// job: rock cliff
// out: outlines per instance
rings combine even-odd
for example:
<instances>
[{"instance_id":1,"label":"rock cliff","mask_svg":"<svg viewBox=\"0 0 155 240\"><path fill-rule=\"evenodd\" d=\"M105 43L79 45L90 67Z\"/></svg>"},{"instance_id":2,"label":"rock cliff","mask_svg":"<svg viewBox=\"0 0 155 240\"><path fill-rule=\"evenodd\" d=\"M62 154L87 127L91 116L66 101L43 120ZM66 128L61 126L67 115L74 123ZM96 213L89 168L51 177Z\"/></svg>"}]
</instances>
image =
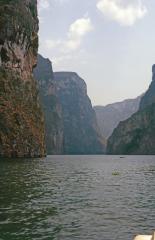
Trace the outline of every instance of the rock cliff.
<instances>
[{"instance_id":1,"label":"rock cliff","mask_svg":"<svg viewBox=\"0 0 155 240\"><path fill-rule=\"evenodd\" d=\"M145 94L142 98L140 104L140 110L141 110L150 105L153 103L155 103L155 65L153 65L152 68L152 75L153 75L151 84L150 84L149 88Z\"/></svg>"},{"instance_id":2,"label":"rock cliff","mask_svg":"<svg viewBox=\"0 0 155 240\"><path fill-rule=\"evenodd\" d=\"M96 120L95 111L93 110L91 102L87 94L87 88L84 80L79 77L76 73L72 72L55 72L54 75L57 94L62 107L63 126L64 132L64 154L98 154L103 153L105 149L104 145L105 143L100 134L98 129Z\"/></svg>"},{"instance_id":3,"label":"rock cliff","mask_svg":"<svg viewBox=\"0 0 155 240\"><path fill-rule=\"evenodd\" d=\"M37 85L32 75L32 71L36 63L38 47L38 35L37 0L1 0L0 3L0 156L9 157L36 157L45 155L44 134L44 119L40 105L39 100Z\"/></svg>"},{"instance_id":4,"label":"rock cliff","mask_svg":"<svg viewBox=\"0 0 155 240\"><path fill-rule=\"evenodd\" d=\"M108 139L112 133L115 128L117 127L120 122L125 120L127 119L133 114L138 111L141 98L141 96L134 99L128 99L121 102L119 102L111 104L104 106L95 106L94 109L96 113L97 118L97 122L103 137L106 139Z\"/></svg>"},{"instance_id":5,"label":"rock cliff","mask_svg":"<svg viewBox=\"0 0 155 240\"><path fill-rule=\"evenodd\" d=\"M40 96L45 116L46 141L46 146L48 155L49 154L62 154L63 152L63 130L62 113L61 106L56 95L56 91L52 66L50 60L44 58L40 55L38 55L37 67L34 70L34 75L37 80L39 84Z\"/></svg>"},{"instance_id":6,"label":"rock cliff","mask_svg":"<svg viewBox=\"0 0 155 240\"><path fill-rule=\"evenodd\" d=\"M155 154L155 86L154 82L155 78L155 69L153 65L153 80L150 86L148 91L144 95L140 103L140 107L138 112L136 113L130 118L125 121L120 123L111 136L108 141L107 153L112 154Z\"/></svg>"}]
</instances>

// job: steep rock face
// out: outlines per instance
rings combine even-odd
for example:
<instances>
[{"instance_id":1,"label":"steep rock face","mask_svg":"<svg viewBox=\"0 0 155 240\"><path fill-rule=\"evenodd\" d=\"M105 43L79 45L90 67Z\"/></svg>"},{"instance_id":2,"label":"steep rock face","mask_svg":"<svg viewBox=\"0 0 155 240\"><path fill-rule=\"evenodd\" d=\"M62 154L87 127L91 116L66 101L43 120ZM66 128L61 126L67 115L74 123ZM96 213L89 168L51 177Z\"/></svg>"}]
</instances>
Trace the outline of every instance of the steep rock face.
<instances>
[{"instance_id":1,"label":"steep rock face","mask_svg":"<svg viewBox=\"0 0 155 240\"><path fill-rule=\"evenodd\" d=\"M136 113L130 118L124 122L121 122L117 128L114 131L112 135L109 139L108 142L107 153L114 154L134 154L132 155L141 154L155 154L155 104L153 104L142 110Z\"/></svg>"},{"instance_id":2,"label":"steep rock face","mask_svg":"<svg viewBox=\"0 0 155 240\"><path fill-rule=\"evenodd\" d=\"M85 83L76 73L72 72L58 72L54 74L56 87L57 95L62 106L63 121L64 135L64 154L98 154L104 152L104 142L100 135L98 130L96 118L95 113L92 107L91 101L87 95L87 88Z\"/></svg>"},{"instance_id":3,"label":"steep rock face","mask_svg":"<svg viewBox=\"0 0 155 240\"><path fill-rule=\"evenodd\" d=\"M140 110L141 110L148 106L148 105L152 105L150 104L155 103L155 65L153 65L152 68L152 75L153 73L152 81L150 85L148 90L142 98L140 104Z\"/></svg>"},{"instance_id":4,"label":"steep rock face","mask_svg":"<svg viewBox=\"0 0 155 240\"><path fill-rule=\"evenodd\" d=\"M149 89L143 97L140 104L140 108L138 112L136 113L130 118L125 121L120 123L119 125L114 131L112 135L109 139L108 142L107 153L114 154L155 154L155 107L154 94L155 96L154 87L155 71L153 71L153 81Z\"/></svg>"},{"instance_id":5,"label":"steep rock face","mask_svg":"<svg viewBox=\"0 0 155 240\"><path fill-rule=\"evenodd\" d=\"M0 3L0 156L10 157L14 156L19 157L32 157L43 156L45 155L44 134L44 120L39 100L37 85L32 75L33 68L36 64L36 60L38 47L38 35L37 0L1 0Z\"/></svg>"},{"instance_id":6,"label":"steep rock face","mask_svg":"<svg viewBox=\"0 0 155 240\"><path fill-rule=\"evenodd\" d=\"M119 102L107 105L108 106L95 106L94 109L96 113L97 121L99 127L103 137L106 139L108 139L112 133L113 131L118 125L121 121L123 121L127 119L133 114L138 111L141 98L142 97L138 97L135 99L128 99L121 102Z\"/></svg>"},{"instance_id":7,"label":"steep rock face","mask_svg":"<svg viewBox=\"0 0 155 240\"><path fill-rule=\"evenodd\" d=\"M63 152L63 130L62 115L61 106L56 95L56 91L55 86L53 71L51 62L47 59L44 58L40 55L38 55L38 61L37 66L34 70L34 75L37 80L39 84L40 96L45 116L46 141L46 146L48 155L49 154L62 154Z\"/></svg>"}]
</instances>

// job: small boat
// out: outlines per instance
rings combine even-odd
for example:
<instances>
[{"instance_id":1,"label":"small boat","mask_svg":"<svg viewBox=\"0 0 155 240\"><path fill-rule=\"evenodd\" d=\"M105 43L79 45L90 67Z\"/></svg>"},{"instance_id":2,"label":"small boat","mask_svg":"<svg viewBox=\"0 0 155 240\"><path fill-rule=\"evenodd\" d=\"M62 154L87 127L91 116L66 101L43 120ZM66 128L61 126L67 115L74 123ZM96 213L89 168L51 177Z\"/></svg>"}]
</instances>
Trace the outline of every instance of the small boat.
<instances>
[{"instance_id":1,"label":"small boat","mask_svg":"<svg viewBox=\"0 0 155 240\"><path fill-rule=\"evenodd\" d=\"M134 238L134 240L155 240L155 233L152 234L154 235L139 235Z\"/></svg>"}]
</instances>

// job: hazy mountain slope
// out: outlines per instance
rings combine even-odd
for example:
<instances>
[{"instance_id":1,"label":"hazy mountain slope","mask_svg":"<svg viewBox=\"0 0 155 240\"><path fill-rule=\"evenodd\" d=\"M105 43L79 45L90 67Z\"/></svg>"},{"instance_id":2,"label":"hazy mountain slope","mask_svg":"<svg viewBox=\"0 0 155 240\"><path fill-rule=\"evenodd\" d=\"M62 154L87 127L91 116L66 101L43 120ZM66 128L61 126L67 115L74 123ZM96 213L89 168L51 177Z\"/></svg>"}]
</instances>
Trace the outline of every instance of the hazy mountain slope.
<instances>
[{"instance_id":1,"label":"hazy mountain slope","mask_svg":"<svg viewBox=\"0 0 155 240\"><path fill-rule=\"evenodd\" d=\"M95 106L94 109L96 113L97 121L99 127L104 138L108 139L111 134L112 134L113 130L117 127L120 122L125 120L131 116L133 114L139 109L139 105L141 98L142 97L138 97L134 99L128 99L121 102L119 102L107 105L108 106Z\"/></svg>"},{"instance_id":2,"label":"hazy mountain slope","mask_svg":"<svg viewBox=\"0 0 155 240\"><path fill-rule=\"evenodd\" d=\"M56 95L56 91L55 87L54 76L52 66L52 62L51 64L50 60L44 58L40 55L38 55L38 62L37 66L34 70L34 75L37 80L39 84L40 96L45 116L46 138L46 143L47 153L50 154L62 154L63 152L63 128L62 115L61 106Z\"/></svg>"},{"instance_id":3,"label":"hazy mountain slope","mask_svg":"<svg viewBox=\"0 0 155 240\"><path fill-rule=\"evenodd\" d=\"M155 102L154 98L155 92L155 83L154 85L155 77L155 67L154 65L152 69L153 71L153 75L152 82L148 90L141 100L140 107L139 111L126 121L120 123L119 125L114 131L111 137L109 138L108 143L107 152L111 154L155 154Z\"/></svg>"},{"instance_id":4,"label":"hazy mountain slope","mask_svg":"<svg viewBox=\"0 0 155 240\"><path fill-rule=\"evenodd\" d=\"M61 104L62 108L63 119L64 135L64 154L96 154L103 153L105 149L103 140L100 135L98 130L96 118L94 110L93 110L91 102L87 94L87 88L84 80L79 77L76 73L70 72L58 72L54 74L56 87L57 91L57 95Z\"/></svg>"}]
</instances>

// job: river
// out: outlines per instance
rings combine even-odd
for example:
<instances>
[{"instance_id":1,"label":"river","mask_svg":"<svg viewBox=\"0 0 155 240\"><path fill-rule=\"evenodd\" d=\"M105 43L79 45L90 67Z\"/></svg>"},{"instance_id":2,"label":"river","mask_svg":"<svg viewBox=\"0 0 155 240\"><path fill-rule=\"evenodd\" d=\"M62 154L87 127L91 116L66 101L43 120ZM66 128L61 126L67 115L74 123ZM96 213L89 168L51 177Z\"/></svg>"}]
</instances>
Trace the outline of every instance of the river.
<instances>
[{"instance_id":1,"label":"river","mask_svg":"<svg viewBox=\"0 0 155 240\"><path fill-rule=\"evenodd\" d=\"M151 234L155 227L155 156L126 156L122 157L118 156L49 156L45 159L36 159L32 160L24 159L16 159L12 160L0 159L0 240L85 240L132 240L136 234Z\"/></svg>"}]
</instances>

